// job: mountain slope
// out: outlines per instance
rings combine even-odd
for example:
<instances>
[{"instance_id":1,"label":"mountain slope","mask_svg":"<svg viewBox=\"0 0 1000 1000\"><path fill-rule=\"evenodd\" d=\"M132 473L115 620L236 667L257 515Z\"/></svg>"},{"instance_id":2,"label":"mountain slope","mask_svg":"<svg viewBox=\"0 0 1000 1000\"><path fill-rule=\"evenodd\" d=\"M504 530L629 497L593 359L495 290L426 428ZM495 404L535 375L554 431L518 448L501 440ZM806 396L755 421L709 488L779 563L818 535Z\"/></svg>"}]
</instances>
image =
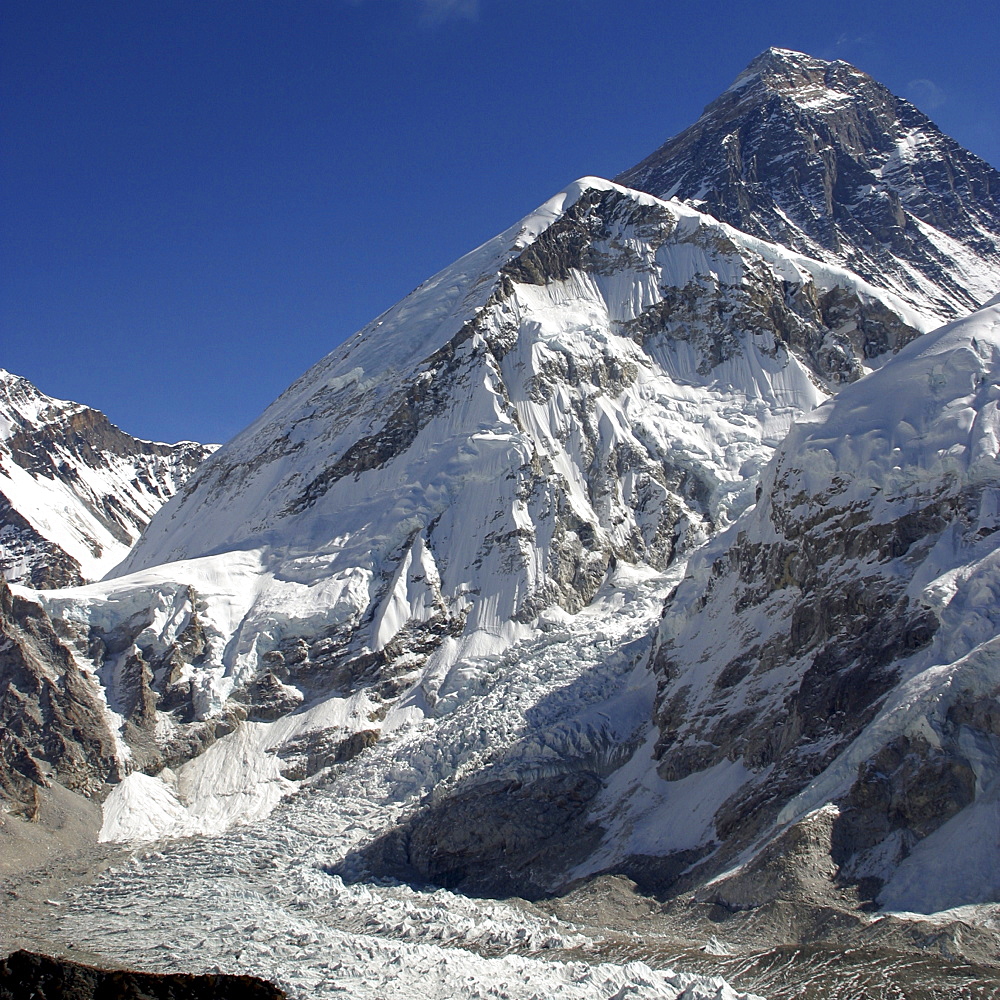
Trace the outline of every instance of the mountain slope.
<instances>
[{"instance_id":1,"label":"mountain slope","mask_svg":"<svg viewBox=\"0 0 1000 1000\"><path fill-rule=\"evenodd\" d=\"M443 711L463 682L463 657L503 652L549 607L580 611L622 562L666 569L753 502L754 477L797 414L814 406L831 386L859 376L864 345L877 342L883 355L915 336L927 321L849 274L742 235L706 216L593 178L573 185L520 224L434 278L301 378L257 422L210 458L155 520L107 584L47 598L101 673L115 709L158 745L132 741L140 768L152 772L169 760L214 718L230 728L242 712L263 720L326 697L365 697L387 707L405 696L412 718ZM373 730L359 706L344 727Z\"/></svg>"},{"instance_id":2,"label":"mountain slope","mask_svg":"<svg viewBox=\"0 0 1000 1000\"><path fill-rule=\"evenodd\" d=\"M688 577L668 604L653 662L658 679L654 760L660 783L656 796L617 814L613 851L621 852L633 826L661 822L661 842L684 855L688 867L673 892L706 884L704 897L741 909L760 907L779 894L780 866L805 823L812 856L799 857L796 878L804 883L818 875L830 900L849 887L889 908L927 912L1000 899L1000 857L995 836L1000 806L1000 730L997 725L1000 631L1000 299L993 304L910 345L885 367L844 390L795 425L763 479L761 502L692 560ZM677 825L692 792L710 819L701 829ZM654 816L642 814L652 801L661 802Z\"/></svg>"},{"instance_id":3,"label":"mountain slope","mask_svg":"<svg viewBox=\"0 0 1000 1000\"><path fill-rule=\"evenodd\" d=\"M961 315L991 297L1000 286L1000 173L940 132L926 116L864 73L842 61L829 62L790 50L771 48L755 59L724 94L707 106L699 120L616 180L659 197L682 199L741 230L822 260L838 263L944 321Z\"/></svg>"},{"instance_id":4,"label":"mountain slope","mask_svg":"<svg viewBox=\"0 0 1000 1000\"><path fill-rule=\"evenodd\" d=\"M156 510L170 497L213 449L187 441L172 445L136 440L113 425L97 410L46 396L27 380L0 370L0 570L8 580L40 588L72 585L99 578L121 560Z\"/></svg>"}]
</instances>

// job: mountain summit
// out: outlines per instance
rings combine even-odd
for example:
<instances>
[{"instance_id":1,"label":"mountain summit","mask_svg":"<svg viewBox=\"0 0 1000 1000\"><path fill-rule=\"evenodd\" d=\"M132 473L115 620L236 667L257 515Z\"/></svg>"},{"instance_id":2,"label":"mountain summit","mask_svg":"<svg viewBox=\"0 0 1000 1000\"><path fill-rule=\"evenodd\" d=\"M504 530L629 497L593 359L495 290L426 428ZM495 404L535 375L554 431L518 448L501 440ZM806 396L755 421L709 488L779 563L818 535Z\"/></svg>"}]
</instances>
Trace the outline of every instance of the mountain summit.
<instances>
[{"instance_id":1,"label":"mountain summit","mask_svg":"<svg viewBox=\"0 0 1000 1000\"><path fill-rule=\"evenodd\" d=\"M942 320L957 317L990 298L1000 284L1000 172L944 135L923 113L860 70L841 60L830 62L786 49L770 48L755 59L693 125L672 138L642 162L619 175L617 182L667 199L676 197L750 234L845 267Z\"/></svg>"}]
</instances>

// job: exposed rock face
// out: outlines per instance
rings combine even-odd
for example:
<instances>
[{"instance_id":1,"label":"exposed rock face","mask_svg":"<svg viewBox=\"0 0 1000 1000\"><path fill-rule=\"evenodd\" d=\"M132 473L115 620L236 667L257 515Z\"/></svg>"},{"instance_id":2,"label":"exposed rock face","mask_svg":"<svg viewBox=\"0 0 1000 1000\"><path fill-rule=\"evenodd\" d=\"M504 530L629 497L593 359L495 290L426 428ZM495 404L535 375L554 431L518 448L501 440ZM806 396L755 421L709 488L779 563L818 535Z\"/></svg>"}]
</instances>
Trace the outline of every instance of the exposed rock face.
<instances>
[{"instance_id":1,"label":"exposed rock face","mask_svg":"<svg viewBox=\"0 0 1000 1000\"><path fill-rule=\"evenodd\" d=\"M592 772L576 771L545 777L484 781L419 811L409 822L383 836L342 870L348 878L370 871L447 887L465 893L533 899L548 894L553 880L559 880L572 864L583 860L599 841L600 829L586 821L587 808L601 787L601 779Z\"/></svg>"},{"instance_id":2,"label":"exposed rock face","mask_svg":"<svg viewBox=\"0 0 1000 1000\"><path fill-rule=\"evenodd\" d=\"M100 577L123 557L154 513L175 491L214 448L189 442L172 445L137 440L113 425L99 411L44 395L28 381L0 370L0 569L10 581L42 589L76 585Z\"/></svg>"},{"instance_id":3,"label":"exposed rock face","mask_svg":"<svg viewBox=\"0 0 1000 1000\"><path fill-rule=\"evenodd\" d=\"M666 782L679 782L717 767L745 769L738 789L716 803L713 854L677 886L689 886L726 867L744 850L767 842L784 824L824 805L834 808L828 856L841 884L857 884L887 904L934 910L947 895L995 899L1000 885L979 876L976 865L996 866L996 855L944 857L995 808L1000 744L996 737L996 580L1000 470L996 416L1000 384L1000 307L989 307L912 345L893 362L814 412L794 429L765 477L761 503L693 562L693 572L668 606L653 666L659 675L657 769ZM949 865L950 888L939 893L933 885Z\"/></svg>"},{"instance_id":4,"label":"exposed rock face","mask_svg":"<svg viewBox=\"0 0 1000 1000\"><path fill-rule=\"evenodd\" d=\"M100 1000L126 997L130 1000L255 1000L284 1000L285 992L255 977L218 974L199 975L181 974L156 974L125 970L108 970L25 951L19 951L0 961L0 1000Z\"/></svg>"},{"instance_id":5,"label":"exposed rock face","mask_svg":"<svg viewBox=\"0 0 1000 1000\"><path fill-rule=\"evenodd\" d=\"M759 56L725 93L707 107L698 122L666 142L658 151L617 178L621 183L666 198L681 198L743 231L843 266L947 320L990 298L1000 285L1000 173L941 133L925 115L862 72L842 61L828 62L789 50L771 49Z\"/></svg>"},{"instance_id":6,"label":"exposed rock face","mask_svg":"<svg viewBox=\"0 0 1000 1000\"><path fill-rule=\"evenodd\" d=\"M70 789L88 795L101 795L107 782L119 779L120 769L115 741L111 731L99 686L76 666L72 656L53 631L52 625L42 608L14 595L0 578L0 760L0 792L13 809L30 816L37 807L37 790L55 780Z\"/></svg>"}]
</instances>

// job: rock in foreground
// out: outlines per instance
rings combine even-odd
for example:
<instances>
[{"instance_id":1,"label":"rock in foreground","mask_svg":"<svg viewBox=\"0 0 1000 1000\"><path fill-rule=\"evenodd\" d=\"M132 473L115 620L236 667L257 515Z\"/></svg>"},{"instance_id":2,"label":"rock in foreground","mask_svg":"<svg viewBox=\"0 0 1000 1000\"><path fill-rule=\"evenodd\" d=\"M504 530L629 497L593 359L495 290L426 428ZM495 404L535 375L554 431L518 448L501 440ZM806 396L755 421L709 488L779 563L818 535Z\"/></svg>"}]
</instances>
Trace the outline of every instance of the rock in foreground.
<instances>
[{"instance_id":1,"label":"rock in foreground","mask_svg":"<svg viewBox=\"0 0 1000 1000\"><path fill-rule=\"evenodd\" d=\"M222 975L156 974L125 970L111 971L22 950L14 953L0 962L0 1000L125 1000L254 1000L284 1000L286 994L274 985L250 976Z\"/></svg>"}]
</instances>

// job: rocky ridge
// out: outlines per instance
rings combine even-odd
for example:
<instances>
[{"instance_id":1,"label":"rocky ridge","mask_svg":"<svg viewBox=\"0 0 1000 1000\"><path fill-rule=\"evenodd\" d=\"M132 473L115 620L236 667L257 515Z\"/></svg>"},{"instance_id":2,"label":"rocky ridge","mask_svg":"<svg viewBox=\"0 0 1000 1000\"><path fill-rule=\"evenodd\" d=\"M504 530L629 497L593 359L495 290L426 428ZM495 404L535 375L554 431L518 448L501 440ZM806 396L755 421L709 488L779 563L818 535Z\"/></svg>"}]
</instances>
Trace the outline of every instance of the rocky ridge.
<instances>
[{"instance_id":1,"label":"rocky ridge","mask_svg":"<svg viewBox=\"0 0 1000 1000\"><path fill-rule=\"evenodd\" d=\"M1000 173L942 133L923 113L858 69L840 60L830 62L786 49L771 48L754 60L727 91L706 107L698 121L617 178L620 183L665 198L679 198L745 232L826 261L835 262L945 321L960 316L992 296L1000 284Z\"/></svg>"},{"instance_id":2,"label":"rocky ridge","mask_svg":"<svg viewBox=\"0 0 1000 1000\"><path fill-rule=\"evenodd\" d=\"M759 505L694 558L686 579L667 607L652 665L658 676L656 770L669 790L704 774L701 788L717 790L713 820L693 865L680 874L671 891L692 890L734 909L755 908L774 896L778 867L797 852L790 846L803 822L813 824L822 861L791 866L796 880L825 867L832 874L821 881L832 895L845 888L889 908L931 912L1000 898L1000 859L982 831L997 811L998 754L996 569L998 564L1000 305L991 305L910 345L893 362L806 416L793 429L764 477ZM721 774L738 776L729 788Z\"/></svg>"},{"instance_id":3,"label":"rocky ridge","mask_svg":"<svg viewBox=\"0 0 1000 1000\"><path fill-rule=\"evenodd\" d=\"M102 413L82 405L48 397L27 380L0 370L0 570L9 581L43 589L81 584L99 578L123 558L155 512L215 448L190 442L171 445L135 439L112 424Z\"/></svg>"},{"instance_id":4,"label":"rocky ridge","mask_svg":"<svg viewBox=\"0 0 1000 1000\"><path fill-rule=\"evenodd\" d=\"M118 745L101 689L92 676L79 668L72 654L60 640L43 608L20 595L14 595L0 578L0 762L0 793L7 809L34 819L38 811L40 792L55 782L87 797L104 797L107 784L123 777Z\"/></svg>"}]
</instances>

